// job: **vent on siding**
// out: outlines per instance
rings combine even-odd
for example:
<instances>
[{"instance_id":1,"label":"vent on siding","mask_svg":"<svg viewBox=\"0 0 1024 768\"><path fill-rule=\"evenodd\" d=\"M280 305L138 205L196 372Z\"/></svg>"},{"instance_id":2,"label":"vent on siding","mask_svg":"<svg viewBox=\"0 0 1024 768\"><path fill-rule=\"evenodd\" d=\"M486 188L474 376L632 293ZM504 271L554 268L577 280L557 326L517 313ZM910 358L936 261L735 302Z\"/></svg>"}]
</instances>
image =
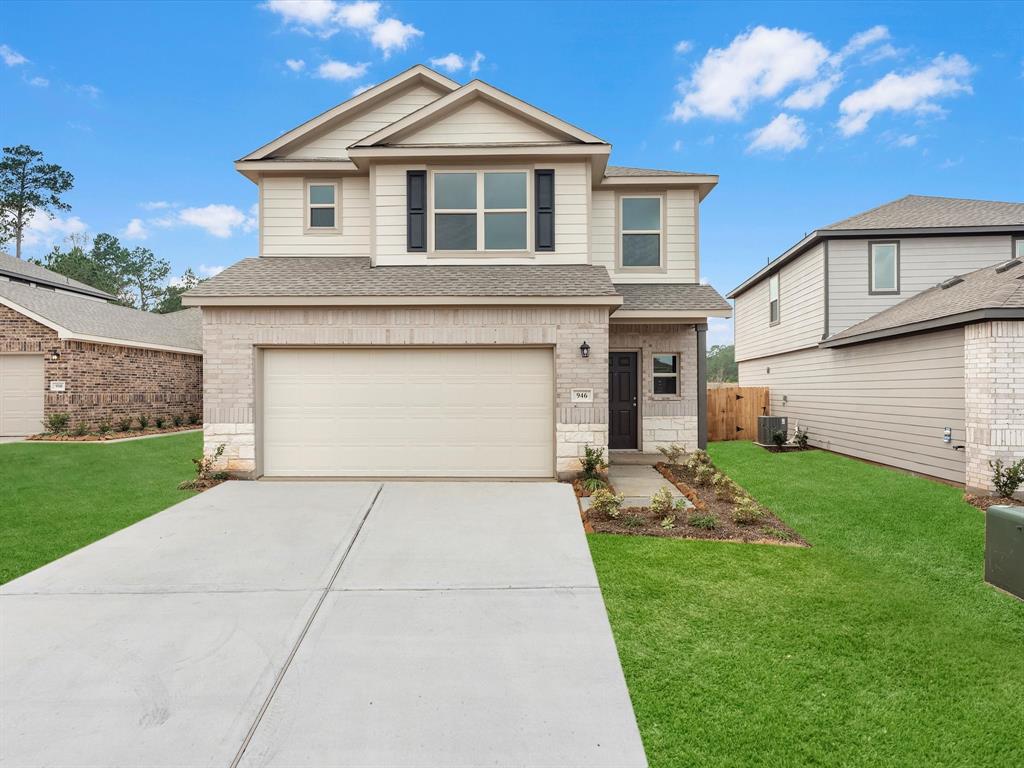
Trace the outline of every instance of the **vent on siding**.
<instances>
[{"instance_id":1,"label":"vent on siding","mask_svg":"<svg viewBox=\"0 0 1024 768\"><path fill-rule=\"evenodd\" d=\"M995 271L997 274L1005 272L1021 264L1023 262L1019 259L1013 258L996 266Z\"/></svg>"},{"instance_id":2,"label":"vent on siding","mask_svg":"<svg viewBox=\"0 0 1024 768\"><path fill-rule=\"evenodd\" d=\"M955 276L939 283L939 287L944 290L963 282L963 278L960 276Z\"/></svg>"}]
</instances>

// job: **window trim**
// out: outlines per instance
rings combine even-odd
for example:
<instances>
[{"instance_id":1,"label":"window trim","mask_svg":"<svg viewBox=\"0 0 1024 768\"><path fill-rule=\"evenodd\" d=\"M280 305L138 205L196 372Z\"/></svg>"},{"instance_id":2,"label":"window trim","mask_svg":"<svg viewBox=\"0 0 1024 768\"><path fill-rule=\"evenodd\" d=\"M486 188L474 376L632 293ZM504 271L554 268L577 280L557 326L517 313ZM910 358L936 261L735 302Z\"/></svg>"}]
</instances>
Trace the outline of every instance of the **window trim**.
<instances>
[{"instance_id":1,"label":"window trim","mask_svg":"<svg viewBox=\"0 0 1024 768\"><path fill-rule=\"evenodd\" d=\"M680 353L676 352L651 352L651 365L652 381L651 396L659 398L676 398L680 397L681 383L680 379L681 373L681 365L682 357ZM674 358L675 362L675 371L672 373L660 373L655 370L655 358L659 356L669 356ZM660 378L662 379L671 378L676 382L673 393L660 393L655 391L655 381Z\"/></svg>"},{"instance_id":2,"label":"window trim","mask_svg":"<svg viewBox=\"0 0 1024 768\"><path fill-rule=\"evenodd\" d=\"M340 179L327 179L305 178L303 182L304 199L303 216L303 234L322 234L335 235L341 233L341 191L342 183ZM330 227L311 227L311 213L312 208L334 208L334 225ZM310 202L310 186L332 186L334 190L334 201L333 205L323 204L314 204Z\"/></svg>"},{"instance_id":3,"label":"window trim","mask_svg":"<svg viewBox=\"0 0 1024 768\"><path fill-rule=\"evenodd\" d=\"M781 269L768 277L768 297L769 325L770 327L778 325L781 321ZM772 290L770 289L774 280L777 287L777 297L773 300L771 297ZM772 304L774 300L776 307L777 318L772 319Z\"/></svg>"},{"instance_id":4,"label":"window trim","mask_svg":"<svg viewBox=\"0 0 1024 768\"><path fill-rule=\"evenodd\" d=\"M872 240L868 242L868 295L875 296L892 296L901 294L901 282L900 278L901 268L900 240ZM895 245L895 290L875 290L874 285L874 245Z\"/></svg>"},{"instance_id":5,"label":"window trim","mask_svg":"<svg viewBox=\"0 0 1024 768\"><path fill-rule=\"evenodd\" d=\"M650 273L667 272L667 258L666 195L662 192L639 192L635 193L618 193L616 201L616 271L639 273ZM623 200L633 198L647 199L658 198L660 207L660 230L623 230ZM630 266L624 265L623 258L623 234L659 234L659 264L655 266Z\"/></svg>"},{"instance_id":6,"label":"window trim","mask_svg":"<svg viewBox=\"0 0 1024 768\"><path fill-rule=\"evenodd\" d=\"M512 167L451 167L428 169L427 199L428 203L428 254L446 257L479 257L532 256L533 234L532 214L535 209L533 193L533 168L516 166ZM436 209L434 203L434 177L439 174L463 174L476 173L476 208L472 211L468 209ZM485 204L485 177L486 173L521 173L525 175L526 208L522 209L503 208L499 209L486 209ZM526 230L525 247L521 249L486 249L485 244L485 221L487 213L524 213ZM437 228L435 216L439 214L472 214L476 216L476 249L459 250L437 249L435 240Z\"/></svg>"}]
</instances>

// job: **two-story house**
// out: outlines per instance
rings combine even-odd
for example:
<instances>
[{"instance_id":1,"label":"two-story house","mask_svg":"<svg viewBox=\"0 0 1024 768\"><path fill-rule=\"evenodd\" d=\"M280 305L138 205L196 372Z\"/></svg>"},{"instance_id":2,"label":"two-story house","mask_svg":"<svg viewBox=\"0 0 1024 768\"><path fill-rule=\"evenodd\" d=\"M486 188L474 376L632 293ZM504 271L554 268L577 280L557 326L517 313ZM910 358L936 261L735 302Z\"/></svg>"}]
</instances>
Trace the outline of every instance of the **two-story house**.
<instances>
[{"instance_id":1,"label":"two-story house","mask_svg":"<svg viewBox=\"0 0 1024 768\"><path fill-rule=\"evenodd\" d=\"M476 79L464 86L419 65L304 123L239 160L235 167L259 187L259 256L239 262L187 294L185 303L203 307L206 450L225 445L224 464L234 472L257 476L549 477L577 470L584 446L653 452L660 443L704 444L706 318L731 314L727 301L699 280L699 206L718 181L713 175L609 166L610 144L594 135Z\"/></svg>"},{"instance_id":2,"label":"two-story house","mask_svg":"<svg viewBox=\"0 0 1024 768\"><path fill-rule=\"evenodd\" d=\"M735 301L735 347L741 385L770 387L772 414L790 417L790 429L807 428L812 445L966 485L971 491L991 491L990 459L1024 457L1024 204L909 196L814 231L729 293Z\"/></svg>"}]
</instances>

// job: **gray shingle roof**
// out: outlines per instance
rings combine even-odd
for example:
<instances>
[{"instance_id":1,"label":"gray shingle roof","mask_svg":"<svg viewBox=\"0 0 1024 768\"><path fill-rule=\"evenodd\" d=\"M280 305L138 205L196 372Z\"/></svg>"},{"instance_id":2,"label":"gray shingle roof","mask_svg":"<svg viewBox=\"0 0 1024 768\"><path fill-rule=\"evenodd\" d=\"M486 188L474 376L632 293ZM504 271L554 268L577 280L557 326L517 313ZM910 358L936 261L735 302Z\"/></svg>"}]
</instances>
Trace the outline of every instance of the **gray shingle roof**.
<instances>
[{"instance_id":1,"label":"gray shingle roof","mask_svg":"<svg viewBox=\"0 0 1024 768\"><path fill-rule=\"evenodd\" d=\"M705 176L710 174L691 172L662 170L610 165L606 167L605 174L606 177L658 176Z\"/></svg>"},{"instance_id":2,"label":"gray shingle roof","mask_svg":"<svg viewBox=\"0 0 1024 768\"><path fill-rule=\"evenodd\" d=\"M605 267L588 265L469 265L383 266L371 267L369 257L263 257L244 259L189 291L186 296L190 298L215 297L366 296L565 297L598 296L615 296L616 292Z\"/></svg>"},{"instance_id":3,"label":"gray shingle roof","mask_svg":"<svg viewBox=\"0 0 1024 768\"><path fill-rule=\"evenodd\" d=\"M913 331L921 324L953 325L969 321L978 313L990 312L993 317L999 313L1024 318L1024 263L1018 263L1000 272L998 270L1013 262L988 267L959 276L960 282L947 281L913 296L861 322L831 336L824 344L846 341L850 343Z\"/></svg>"},{"instance_id":4,"label":"gray shingle roof","mask_svg":"<svg viewBox=\"0 0 1024 768\"><path fill-rule=\"evenodd\" d=\"M624 302L618 311L690 311L695 312L731 310L729 303L710 285L694 284L615 284L615 288L624 298Z\"/></svg>"},{"instance_id":5,"label":"gray shingle roof","mask_svg":"<svg viewBox=\"0 0 1024 768\"><path fill-rule=\"evenodd\" d=\"M1018 203L912 195L907 196L834 223L821 229L826 231L872 229L936 228L944 227L1024 226L1024 203Z\"/></svg>"},{"instance_id":6,"label":"gray shingle roof","mask_svg":"<svg viewBox=\"0 0 1024 768\"><path fill-rule=\"evenodd\" d=\"M0 252L0 275L18 277L31 280L38 283L61 287L63 289L87 294L112 300L116 297L84 283L77 281L28 261Z\"/></svg>"},{"instance_id":7,"label":"gray shingle roof","mask_svg":"<svg viewBox=\"0 0 1024 768\"><path fill-rule=\"evenodd\" d=\"M202 351L201 311L195 308L163 315L134 309L97 300L8 281L0 279L0 297L77 335L100 337L122 342L126 346L146 344Z\"/></svg>"}]
</instances>

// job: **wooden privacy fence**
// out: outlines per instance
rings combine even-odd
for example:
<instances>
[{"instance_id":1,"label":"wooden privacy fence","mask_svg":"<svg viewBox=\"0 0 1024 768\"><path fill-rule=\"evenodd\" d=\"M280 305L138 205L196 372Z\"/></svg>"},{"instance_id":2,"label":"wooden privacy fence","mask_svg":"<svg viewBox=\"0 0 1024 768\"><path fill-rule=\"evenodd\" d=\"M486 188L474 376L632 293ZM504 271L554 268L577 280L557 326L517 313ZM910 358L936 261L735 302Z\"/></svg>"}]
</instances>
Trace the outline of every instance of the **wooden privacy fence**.
<instances>
[{"instance_id":1,"label":"wooden privacy fence","mask_svg":"<svg viewBox=\"0 0 1024 768\"><path fill-rule=\"evenodd\" d=\"M769 392L768 387L708 387L707 399L708 441L740 440L755 440L757 436L757 416L770 415Z\"/></svg>"}]
</instances>

